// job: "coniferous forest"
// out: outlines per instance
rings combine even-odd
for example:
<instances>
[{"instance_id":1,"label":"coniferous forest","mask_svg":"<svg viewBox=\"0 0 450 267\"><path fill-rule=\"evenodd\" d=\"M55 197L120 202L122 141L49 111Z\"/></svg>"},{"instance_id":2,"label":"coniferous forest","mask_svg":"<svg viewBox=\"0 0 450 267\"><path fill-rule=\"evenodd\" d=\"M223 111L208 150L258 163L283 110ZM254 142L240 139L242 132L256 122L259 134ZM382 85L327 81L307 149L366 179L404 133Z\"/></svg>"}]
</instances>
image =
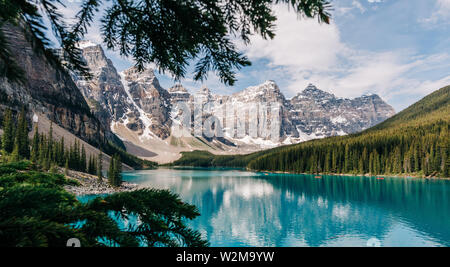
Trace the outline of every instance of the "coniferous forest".
<instances>
[{"instance_id":1,"label":"coniferous forest","mask_svg":"<svg viewBox=\"0 0 450 267\"><path fill-rule=\"evenodd\" d=\"M29 130L26 111L23 107L15 120L11 109L6 109L2 121L3 133L0 139L0 146L2 153L2 162L16 162L20 160L29 160L42 167L43 170L50 170L51 168L62 167L68 169L87 173L100 176L102 172L102 151L97 155L87 154L85 146L76 139L70 145L63 137L56 139L53 133L53 127L51 123L48 133L40 132L37 125L34 126L33 138L29 139ZM134 168L140 169L145 168L150 169L155 167L155 163L145 160L140 159L109 143L104 146L106 154L113 155L115 159L120 160L120 164L114 164L119 169L123 161L120 159L125 159L124 163Z\"/></svg>"},{"instance_id":2,"label":"coniferous forest","mask_svg":"<svg viewBox=\"0 0 450 267\"><path fill-rule=\"evenodd\" d=\"M30 141L28 134L28 130L25 110L23 108L18 117L17 128L12 115L12 111L7 109L3 118L4 132L1 139L2 157L3 163L13 163L22 160L28 160L37 165L43 170L48 171L59 167L76 171L88 173L92 175L97 175L101 180L102 174L102 151L97 155L87 154L85 146L76 139L72 144L66 144L63 136L57 141L53 135L53 127L51 123L48 134L40 133L37 125L35 126L33 137ZM111 158L115 160L107 173L112 172L116 176L120 173L122 164L117 153ZM109 180L115 186L120 186L119 179Z\"/></svg>"}]
</instances>

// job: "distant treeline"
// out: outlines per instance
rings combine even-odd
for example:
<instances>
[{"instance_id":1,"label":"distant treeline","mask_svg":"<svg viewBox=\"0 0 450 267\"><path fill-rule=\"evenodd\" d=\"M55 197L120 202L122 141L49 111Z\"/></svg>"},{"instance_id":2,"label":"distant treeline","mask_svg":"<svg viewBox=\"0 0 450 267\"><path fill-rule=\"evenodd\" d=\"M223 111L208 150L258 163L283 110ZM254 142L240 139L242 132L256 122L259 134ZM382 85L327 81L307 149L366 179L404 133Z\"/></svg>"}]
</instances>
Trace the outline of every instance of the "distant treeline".
<instances>
[{"instance_id":1,"label":"distant treeline","mask_svg":"<svg viewBox=\"0 0 450 267\"><path fill-rule=\"evenodd\" d=\"M247 155L221 156L216 156L210 153L197 151L185 153L181 159L173 163L173 165L184 166L213 166L244 167L259 171L272 171L302 173L329 173L370 174L374 175L385 174L413 174L425 176L438 176L449 177L450 151L450 138L449 134L450 122L450 87L445 87L428 96L414 105L381 124L361 133L342 137L335 137L312 141L290 146L286 146Z\"/></svg>"},{"instance_id":2,"label":"distant treeline","mask_svg":"<svg viewBox=\"0 0 450 267\"><path fill-rule=\"evenodd\" d=\"M255 153L247 155L215 155L210 152L206 151L193 151L191 152L182 152L182 157L178 160L170 164L166 164L169 166L179 166L202 167L230 167L245 168L249 161L258 157L261 153Z\"/></svg>"},{"instance_id":3,"label":"distant treeline","mask_svg":"<svg viewBox=\"0 0 450 267\"><path fill-rule=\"evenodd\" d=\"M153 169L157 168L158 164L154 162L147 160L142 159L134 155L130 154L120 147L111 142L108 142L102 146L102 151L107 154L111 155L115 155L116 154L120 157L121 161L134 169Z\"/></svg>"}]
</instances>

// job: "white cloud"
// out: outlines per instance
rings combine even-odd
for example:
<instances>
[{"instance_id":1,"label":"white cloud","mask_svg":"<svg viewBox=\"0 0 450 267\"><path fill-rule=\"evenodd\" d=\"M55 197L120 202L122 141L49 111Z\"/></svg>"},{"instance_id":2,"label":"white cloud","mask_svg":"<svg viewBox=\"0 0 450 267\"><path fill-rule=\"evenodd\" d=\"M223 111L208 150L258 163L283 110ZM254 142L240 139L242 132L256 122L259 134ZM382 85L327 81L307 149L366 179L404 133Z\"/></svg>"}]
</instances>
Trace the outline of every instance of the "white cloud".
<instances>
[{"instance_id":1,"label":"white cloud","mask_svg":"<svg viewBox=\"0 0 450 267\"><path fill-rule=\"evenodd\" d=\"M358 10L362 13L364 13L366 10L361 3L357 0L353 0L352 2L352 6L358 9L360 9Z\"/></svg>"},{"instance_id":2,"label":"white cloud","mask_svg":"<svg viewBox=\"0 0 450 267\"><path fill-rule=\"evenodd\" d=\"M269 58L273 66L287 66L295 68L319 70L326 70L337 62L337 55L342 48L339 39L339 32L335 24L331 25L318 24L316 20L308 19L302 19L300 22L295 13L282 6L276 6L275 11L278 18L276 33L276 37L272 40L267 41L255 35L251 40L251 44L244 49L246 53L251 59L261 58Z\"/></svg>"},{"instance_id":3,"label":"white cloud","mask_svg":"<svg viewBox=\"0 0 450 267\"><path fill-rule=\"evenodd\" d=\"M449 83L448 77L436 77L436 80L419 78L423 72L437 68L450 67L450 56L446 53L421 57L411 50L374 52L355 49L349 46L341 39L339 30L336 24L326 25L319 25L316 20L298 19L296 15L283 7L276 7L276 14L279 19L277 23L277 35L274 40L266 41L254 36L251 45L244 50L252 60L268 59L270 63L266 67L283 71L287 80L287 86L281 89L289 96L293 96L305 88L307 84L311 82L323 89L332 92L341 97L356 97L366 93L375 93L394 104L398 110L405 106L397 103L401 94L412 93L423 95L439 88Z\"/></svg>"},{"instance_id":4,"label":"white cloud","mask_svg":"<svg viewBox=\"0 0 450 267\"><path fill-rule=\"evenodd\" d=\"M439 7L446 10L447 12L450 11L450 0L437 0Z\"/></svg>"},{"instance_id":5,"label":"white cloud","mask_svg":"<svg viewBox=\"0 0 450 267\"><path fill-rule=\"evenodd\" d=\"M430 17L428 17L424 19L419 20L419 22L430 25L436 24L440 22L445 22L449 20L450 18L450 0L436 0L434 10Z\"/></svg>"},{"instance_id":6,"label":"white cloud","mask_svg":"<svg viewBox=\"0 0 450 267\"><path fill-rule=\"evenodd\" d=\"M450 18L450 0L437 0L437 10L435 14L439 16L445 17L446 18Z\"/></svg>"}]
</instances>

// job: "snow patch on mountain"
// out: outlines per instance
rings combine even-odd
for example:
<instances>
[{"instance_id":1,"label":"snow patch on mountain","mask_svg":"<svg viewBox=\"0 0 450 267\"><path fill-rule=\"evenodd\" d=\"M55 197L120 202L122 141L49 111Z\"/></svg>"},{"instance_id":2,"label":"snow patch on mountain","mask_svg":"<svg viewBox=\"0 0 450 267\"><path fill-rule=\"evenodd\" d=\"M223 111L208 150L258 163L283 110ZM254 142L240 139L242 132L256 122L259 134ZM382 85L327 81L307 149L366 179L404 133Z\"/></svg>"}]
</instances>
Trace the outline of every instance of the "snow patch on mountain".
<instances>
[{"instance_id":1,"label":"snow patch on mountain","mask_svg":"<svg viewBox=\"0 0 450 267\"><path fill-rule=\"evenodd\" d=\"M130 90L128 82L126 79L126 76L124 72L120 72L119 74L126 93L127 93L128 99L137 110L139 114L139 119L143 122L144 126L143 133L139 137L142 142L144 138L150 139L159 138L150 130L153 123L151 119L150 119L145 111L137 105L132 96L130 93ZM122 124L127 125L128 121L128 117Z\"/></svg>"},{"instance_id":2,"label":"snow patch on mountain","mask_svg":"<svg viewBox=\"0 0 450 267\"><path fill-rule=\"evenodd\" d=\"M347 119L346 118L342 116L338 116L338 117L331 118L331 121L335 124L342 124L347 122Z\"/></svg>"},{"instance_id":3,"label":"snow patch on mountain","mask_svg":"<svg viewBox=\"0 0 450 267\"><path fill-rule=\"evenodd\" d=\"M85 41L81 41L77 43L79 44L77 44L79 49L84 49L88 47L98 46L99 45L91 41L87 40Z\"/></svg>"}]
</instances>

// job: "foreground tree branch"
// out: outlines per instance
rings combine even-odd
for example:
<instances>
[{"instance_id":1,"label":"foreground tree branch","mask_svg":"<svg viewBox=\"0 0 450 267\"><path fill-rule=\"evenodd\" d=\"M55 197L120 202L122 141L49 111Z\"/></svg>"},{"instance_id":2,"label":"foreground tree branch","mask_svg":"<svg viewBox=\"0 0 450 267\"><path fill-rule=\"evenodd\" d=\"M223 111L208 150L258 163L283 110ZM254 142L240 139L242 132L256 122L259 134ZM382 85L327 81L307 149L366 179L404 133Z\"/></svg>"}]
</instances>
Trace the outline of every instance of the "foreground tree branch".
<instances>
[{"instance_id":1,"label":"foreground tree branch","mask_svg":"<svg viewBox=\"0 0 450 267\"><path fill-rule=\"evenodd\" d=\"M24 23L29 30L39 49L44 51L46 56L57 58L50 48L50 43L45 34L46 28L43 23L44 16L49 20L54 34L57 38L62 51L60 65L85 76L89 77L88 71L81 57L77 44L88 31L96 15L101 15L101 31L107 48L120 51L121 55L132 57L141 71L147 63L155 64L160 72L169 72L176 80L186 76L188 64L195 63L194 80L205 80L211 71L217 74L222 82L227 85L233 85L236 80L236 71L251 64L248 58L237 49L232 40L239 39L250 45L250 36L257 34L266 39L274 39L276 17L272 10L274 4L286 4L300 17L317 18L319 23L329 23L331 6L328 0L148 0L133 1L129 0L113 0L109 1L93 0L84 0L77 15L75 25L66 25L65 19L58 10L58 5L64 6L60 0L0 0L0 45L1 75L13 80L21 80L16 66L9 61L7 42L3 37L1 27L5 23Z\"/></svg>"}]
</instances>

